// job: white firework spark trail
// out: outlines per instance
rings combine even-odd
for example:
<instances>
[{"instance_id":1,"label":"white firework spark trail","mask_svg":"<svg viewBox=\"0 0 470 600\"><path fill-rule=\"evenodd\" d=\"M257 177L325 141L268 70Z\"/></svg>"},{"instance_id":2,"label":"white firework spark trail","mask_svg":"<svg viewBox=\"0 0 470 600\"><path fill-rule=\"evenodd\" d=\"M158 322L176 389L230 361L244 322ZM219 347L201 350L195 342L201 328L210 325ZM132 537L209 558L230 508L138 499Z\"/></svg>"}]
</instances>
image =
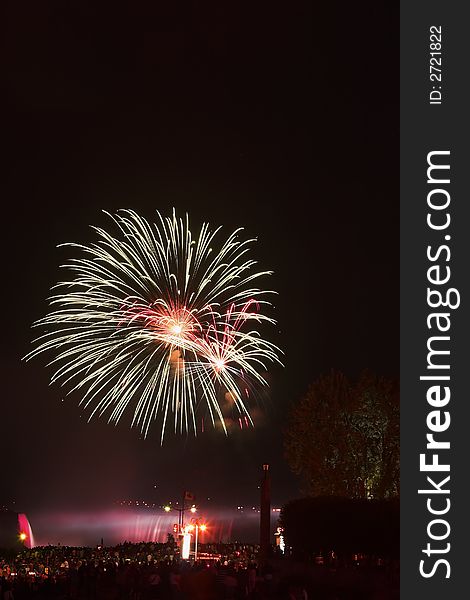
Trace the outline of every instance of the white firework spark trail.
<instances>
[{"instance_id":1,"label":"white firework spark trail","mask_svg":"<svg viewBox=\"0 0 470 600\"><path fill-rule=\"evenodd\" d=\"M239 241L240 228L234 232L214 251L221 228L211 231L207 223L202 225L198 238L192 239L188 218L164 217L158 212L159 224L150 223L132 210L122 210L111 216L119 231L119 238L102 229L94 227L99 241L89 246L71 243L63 245L79 250L83 257L72 259L62 267L75 274L71 280L58 283L54 288L59 292L50 298L51 312L33 325L46 331L35 339L35 348L25 358L30 359L44 352L53 352L55 356L49 364L56 368L50 380L82 393L81 404L90 410L90 417L107 415L109 422L117 423L126 411L133 411L132 422L146 437L153 422L160 422L162 442L167 423L172 419L174 431L197 433L196 413L206 408L214 425L218 419L226 431L224 417L219 399L229 393L240 416L251 421L247 402L249 389L267 384L263 375L268 363L279 363L280 348L263 338L257 328L264 323L274 324L274 320L260 311L270 303L264 298L273 292L254 287L256 279L272 273L254 271L256 262L247 257L254 239Z\"/></svg>"}]
</instances>

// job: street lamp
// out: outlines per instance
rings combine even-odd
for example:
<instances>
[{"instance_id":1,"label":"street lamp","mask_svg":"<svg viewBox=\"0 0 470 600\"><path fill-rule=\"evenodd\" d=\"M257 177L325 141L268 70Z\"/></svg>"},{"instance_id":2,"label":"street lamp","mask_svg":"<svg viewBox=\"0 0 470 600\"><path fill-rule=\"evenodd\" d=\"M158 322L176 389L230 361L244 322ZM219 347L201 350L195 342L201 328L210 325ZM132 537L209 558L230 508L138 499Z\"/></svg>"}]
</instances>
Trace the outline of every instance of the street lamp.
<instances>
[{"instance_id":1,"label":"street lamp","mask_svg":"<svg viewBox=\"0 0 470 600\"><path fill-rule=\"evenodd\" d=\"M204 523L200 523L198 519L192 519L193 523L189 526L193 531L195 528L195 543L194 558L194 562L198 561L197 560L198 540L198 534L199 530L202 532L206 531L207 527L208 526Z\"/></svg>"},{"instance_id":2,"label":"street lamp","mask_svg":"<svg viewBox=\"0 0 470 600\"><path fill-rule=\"evenodd\" d=\"M184 515L185 511L189 509L192 514L194 514L197 512L197 508L195 504L188 506L186 504L186 491L183 496L182 507L177 507L172 505L171 502L163 506L164 511L168 513L173 510L177 511L179 513L178 526L181 533L184 528Z\"/></svg>"}]
</instances>

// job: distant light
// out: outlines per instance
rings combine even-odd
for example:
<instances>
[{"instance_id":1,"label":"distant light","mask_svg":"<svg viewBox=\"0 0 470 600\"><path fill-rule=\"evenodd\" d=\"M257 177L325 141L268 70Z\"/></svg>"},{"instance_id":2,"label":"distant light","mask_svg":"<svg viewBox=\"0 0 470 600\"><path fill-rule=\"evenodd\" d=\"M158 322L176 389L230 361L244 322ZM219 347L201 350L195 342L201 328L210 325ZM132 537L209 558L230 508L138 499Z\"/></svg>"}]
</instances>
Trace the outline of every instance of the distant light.
<instances>
[{"instance_id":1,"label":"distant light","mask_svg":"<svg viewBox=\"0 0 470 600\"><path fill-rule=\"evenodd\" d=\"M190 512L194 514L197 510L196 506L194 505L193 505L190 510Z\"/></svg>"},{"instance_id":2,"label":"distant light","mask_svg":"<svg viewBox=\"0 0 470 600\"><path fill-rule=\"evenodd\" d=\"M27 538L27 534L25 532L21 532L19 535L19 537L21 541L25 541Z\"/></svg>"},{"instance_id":3,"label":"distant light","mask_svg":"<svg viewBox=\"0 0 470 600\"><path fill-rule=\"evenodd\" d=\"M195 527L193 524L189 524L191 525L188 525L187 529L189 530L187 531L193 531Z\"/></svg>"},{"instance_id":4,"label":"distant light","mask_svg":"<svg viewBox=\"0 0 470 600\"><path fill-rule=\"evenodd\" d=\"M207 525L205 524L201 524L199 527L199 528L201 531L205 531L207 529Z\"/></svg>"},{"instance_id":5,"label":"distant light","mask_svg":"<svg viewBox=\"0 0 470 600\"><path fill-rule=\"evenodd\" d=\"M164 506L164 508L165 512L169 512L171 511L171 507L168 505Z\"/></svg>"}]
</instances>

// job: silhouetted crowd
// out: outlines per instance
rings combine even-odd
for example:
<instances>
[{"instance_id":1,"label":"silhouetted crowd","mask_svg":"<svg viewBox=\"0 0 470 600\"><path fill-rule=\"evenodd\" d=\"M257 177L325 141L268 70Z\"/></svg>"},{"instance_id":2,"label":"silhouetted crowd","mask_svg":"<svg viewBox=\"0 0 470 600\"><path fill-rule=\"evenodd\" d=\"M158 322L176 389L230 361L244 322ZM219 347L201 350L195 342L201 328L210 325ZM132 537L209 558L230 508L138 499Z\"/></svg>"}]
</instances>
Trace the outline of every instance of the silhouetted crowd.
<instances>
[{"instance_id":1,"label":"silhouetted crowd","mask_svg":"<svg viewBox=\"0 0 470 600\"><path fill-rule=\"evenodd\" d=\"M399 597L378 586L377 593L359 591L351 596L351 589L343 594L340 588L313 582L305 571L286 568L287 562L274 559L260 567L257 563L257 547L250 545L223 544L201 546L198 561L181 561L176 545L148 543L134 544L127 543L112 547L82 548L54 546L40 547L22 551L15 556L0 556L0 600L246 600L310 600L322 598L331 600L358 599L388 600ZM328 575L331 568L313 566ZM397 581L391 587L396 588Z\"/></svg>"}]
</instances>

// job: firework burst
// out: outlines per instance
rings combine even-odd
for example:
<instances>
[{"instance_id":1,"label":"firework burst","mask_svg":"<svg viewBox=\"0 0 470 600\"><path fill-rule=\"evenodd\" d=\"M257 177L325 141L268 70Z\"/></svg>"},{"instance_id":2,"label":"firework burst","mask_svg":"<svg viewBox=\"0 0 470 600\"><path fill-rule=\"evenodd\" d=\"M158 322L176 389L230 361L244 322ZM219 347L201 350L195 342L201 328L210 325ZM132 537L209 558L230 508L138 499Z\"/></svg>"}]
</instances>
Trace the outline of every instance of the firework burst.
<instances>
[{"instance_id":1,"label":"firework burst","mask_svg":"<svg viewBox=\"0 0 470 600\"><path fill-rule=\"evenodd\" d=\"M158 213L159 223L150 223L131 210L123 210L111 216L118 231L118 237L94 226L99 239L93 245L63 244L80 252L82 258L74 258L62 267L74 274L71 280L58 283L54 289L58 292L50 298L51 312L33 325L44 331L35 341L35 347L25 358L30 359L44 352L51 352L54 356L49 364L56 367L50 380L82 394L81 404L89 410L90 417L106 415L109 422L117 423L127 410L133 414L132 422L146 437L152 422L160 423L162 441L166 427L171 420L175 431L197 431L197 412L207 414L214 425L218 419L226 431L220 400L229 394L239 417L251 422L248 404L250 391L266 384L263 374L268 363L279 362L280 349L262 337L259 328L264 323L275 322L261 311L269 304L265 297L273 292L255 288L255 280L271 273L253 270L257 262L247 257L254 239L239 241L239 228L219 245L220 227L212 232L205 223L194 240L190 231L188 218L164 217Z\"/></svg>"}]
</instances>

